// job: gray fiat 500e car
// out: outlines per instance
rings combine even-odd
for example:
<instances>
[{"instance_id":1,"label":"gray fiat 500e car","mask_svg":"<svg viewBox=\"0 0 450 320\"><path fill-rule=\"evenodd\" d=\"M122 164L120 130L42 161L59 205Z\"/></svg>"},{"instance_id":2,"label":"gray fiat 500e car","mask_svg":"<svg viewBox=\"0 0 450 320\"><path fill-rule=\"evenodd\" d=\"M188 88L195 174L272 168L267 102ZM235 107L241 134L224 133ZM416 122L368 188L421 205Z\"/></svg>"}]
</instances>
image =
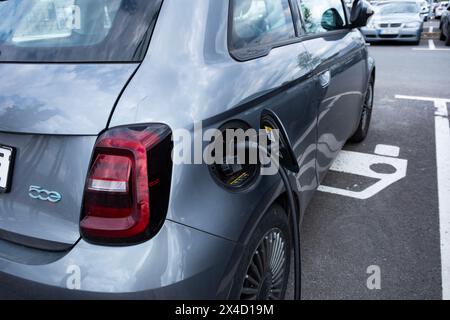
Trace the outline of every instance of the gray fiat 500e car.
<instances>
[{"instance_id":1,"label":"gray fiat 500e car","mask_svg":"<svg viewBox=\"0 0 450 320\"><path fill-rule=\"evenodd\" d=\"M372 111L376 64L368 54L364 38L358 28L364 24L339 0L0 0L0 200L0 298L131 298L166 299L281 299L285 296L290 269L292 238L286 189L279 175L260 175L255 165L193 164L175 162L172 154L177 143L173 134L180 129L194 134L196 124L201 123L203 129L261 129L264 110L276 114L290 140L300 171L289 175L300 221L306 207L341 149L348 141L361 142L368 133Z\"/></svg>"}]
</instances>

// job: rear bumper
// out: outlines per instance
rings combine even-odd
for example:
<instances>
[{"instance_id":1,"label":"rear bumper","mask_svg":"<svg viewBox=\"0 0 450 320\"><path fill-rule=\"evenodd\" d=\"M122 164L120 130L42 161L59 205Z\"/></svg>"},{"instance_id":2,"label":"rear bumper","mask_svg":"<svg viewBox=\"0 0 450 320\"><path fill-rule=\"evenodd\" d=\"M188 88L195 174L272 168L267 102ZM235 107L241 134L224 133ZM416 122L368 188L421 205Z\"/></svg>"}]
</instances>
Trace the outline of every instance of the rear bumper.
<instances>
[{"instance_id":1,"label":"rear bumper","mask_svg":"<svg viewBox=\"0 0 450 320\"><path fill-rule=\"evenodd\" d=\"M237 247L234 243L167 220L165 225L155 238L143 244L127 247L107 247L93 245L81 240L67 253L55 261L39 265L20 263L0 257L0 299L227 299L232 283L232 277L228 277L225 270L229 270L230 260Z\"/></svg>"},{"instance_id":2,"label":"rear bumper","mask_svg":"<svg viewBox=\"0 0 450 320\"><path fill-rule=\"evenodd\" d=\"M422 29L410 28L401 28L397 34L389 35L382 35L382 29L376 29L362 28L361 31L365 37L366 41L369 42L391 41L404 42L416 42L421 39Z\"/></svg>"}]
</instances>

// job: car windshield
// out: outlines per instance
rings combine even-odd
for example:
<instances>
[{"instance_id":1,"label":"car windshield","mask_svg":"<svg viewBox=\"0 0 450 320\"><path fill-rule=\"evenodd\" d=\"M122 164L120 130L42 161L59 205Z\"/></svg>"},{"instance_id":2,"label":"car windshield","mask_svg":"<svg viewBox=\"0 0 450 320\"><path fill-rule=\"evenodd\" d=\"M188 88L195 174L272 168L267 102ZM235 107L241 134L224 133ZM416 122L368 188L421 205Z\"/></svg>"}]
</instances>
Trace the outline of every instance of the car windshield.
<instances>
[{"instance_id":1,"label":"car windshield","mask_svg":"<svg viewBox=\"0 0 450 320\"><path fill-rule=\"evenodd\" d=\"M418 13L420 10L419 6L415 3L411 2L404 2L406 3L398 2L394 2L390 3L387 3L380 6L379 10L379 14L382 15L396 14L405 13Z\"/></svg>"},{"instance_id":2,"label":"car windshield","mask_svg":"<svg viewBox=\"0 0 450 320\"><path fill-rule=\"evenodd\" d=\"M162 0L16 0L0 1L0 62L128 62L141 61L145 52L148 38L160 7Z\"/></svg>"}]
</instances>

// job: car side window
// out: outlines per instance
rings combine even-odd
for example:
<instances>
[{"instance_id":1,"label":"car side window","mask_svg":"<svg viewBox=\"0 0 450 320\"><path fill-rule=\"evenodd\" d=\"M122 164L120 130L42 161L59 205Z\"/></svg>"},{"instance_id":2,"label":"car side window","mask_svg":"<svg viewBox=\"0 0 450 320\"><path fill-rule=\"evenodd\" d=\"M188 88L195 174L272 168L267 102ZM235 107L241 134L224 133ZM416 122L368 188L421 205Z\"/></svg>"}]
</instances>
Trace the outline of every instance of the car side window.
<instances>
[{"instance_id":1,"label":"car side window","mask_svg":"<svg viewBox=\"0 0 450 320\"><path fill-rule=\"evenodd\" d=\"M292 14L288 0L232 0L232 35L231 39L233 49L237 50L246 48L250 48L259 46L276 44L296 37L295 32Z\"/></svg>"},{"instance_id":2,"label":"car side window","mask_svg":"<svg viewBox=\"0 0 450 320\"><path fill-rule=\"evenodd\" d=\"M314 34L344 29L347 24L343 5L341 0L297 0L301 9L301 13L305 28L306 34Z\"/></svg>"}]
</instances>

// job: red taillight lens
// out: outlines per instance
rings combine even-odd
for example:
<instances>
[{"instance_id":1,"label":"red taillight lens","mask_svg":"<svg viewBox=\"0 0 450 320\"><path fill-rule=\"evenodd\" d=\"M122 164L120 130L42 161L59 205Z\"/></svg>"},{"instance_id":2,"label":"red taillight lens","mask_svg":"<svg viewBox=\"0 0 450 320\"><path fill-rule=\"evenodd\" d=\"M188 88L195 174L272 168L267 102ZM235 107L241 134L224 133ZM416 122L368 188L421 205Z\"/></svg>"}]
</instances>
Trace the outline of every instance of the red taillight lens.
<instances>
[{"instance_id":1,"label":"red taillight lens","mask_svg":"<svg viewBox=\"0 0 450 320\"><path fill-rule=\"evenodd\" d=\"M83 209L80 226L82 236L95 242L106 242L125 243L141 241L150 237L161 223L161 217L165 216L167 208L172 163L170 157L172 147L170 130L167 126L158 124L144 127L130 128L118 128L108 131L99 137L95 147L92 164L86 182Z\"/></svg>"}]
</instances>

